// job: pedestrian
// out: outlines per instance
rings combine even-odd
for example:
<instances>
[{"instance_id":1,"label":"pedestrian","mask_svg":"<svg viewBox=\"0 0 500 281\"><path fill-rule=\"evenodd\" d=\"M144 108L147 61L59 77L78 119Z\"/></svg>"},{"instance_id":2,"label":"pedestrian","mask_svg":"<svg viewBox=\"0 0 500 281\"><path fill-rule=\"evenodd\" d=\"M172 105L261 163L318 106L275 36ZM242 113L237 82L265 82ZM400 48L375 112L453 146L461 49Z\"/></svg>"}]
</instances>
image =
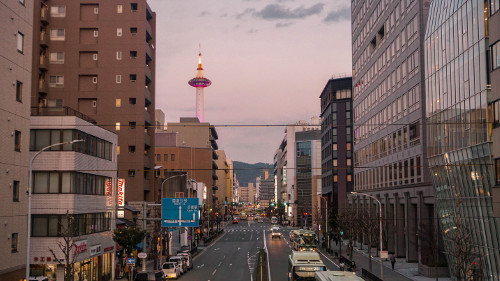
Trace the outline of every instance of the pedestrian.
<instances>
[{"instance_id":1,"label":"pedestrian","mask_svg":"<svg viewBox=\"0 0 500 281\"><path fill-rule=\"evenodd\" d=\"M351 262L351 268L352 272L356 272L356 264L354 260Z\"/></svg>"},{"instance_id":2,"label":"pedestrian","mask_svg":"<svg viewBox=\"0 0 500 281\"><path fill-rule=\"evenodd\" d=\"M395 265L396 261L396 258L394 254L391 254L390 261L391 261L392 269L394 270Z\"/></svg>"},{"instance_id":3,"label":"pedestrian","mask_svg":"<svg viewBox=\"0 0 500 281\"><path fill-rule=\"evenodd\" d=\"M345 265L343 261L341 261L340 264L340 271L344 271L344 267Z\"/></svg>"}]
</instances>

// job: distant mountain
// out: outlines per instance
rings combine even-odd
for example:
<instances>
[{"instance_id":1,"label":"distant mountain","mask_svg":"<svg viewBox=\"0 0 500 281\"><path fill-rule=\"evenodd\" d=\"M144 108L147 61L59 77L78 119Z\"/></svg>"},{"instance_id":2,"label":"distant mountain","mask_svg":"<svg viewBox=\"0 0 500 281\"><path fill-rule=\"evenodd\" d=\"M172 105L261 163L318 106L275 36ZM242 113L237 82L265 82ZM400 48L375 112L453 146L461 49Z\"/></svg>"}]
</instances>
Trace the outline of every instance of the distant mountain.
<instances>
[{"instance_id":1,"label":"distant mountain","mask_svg":"<svg viewBox=\"0 0 500 281\"><path fill-rule=\"evenodd\" d=\"M261 169L268 169L270 177L273 172L273 164L264 163L260 163L251 164L237 161L233 161L233 167L235 171L240 186L248 186L249 182L255 183L255 179L261 174Z\"/></svg>"}]
</instances>

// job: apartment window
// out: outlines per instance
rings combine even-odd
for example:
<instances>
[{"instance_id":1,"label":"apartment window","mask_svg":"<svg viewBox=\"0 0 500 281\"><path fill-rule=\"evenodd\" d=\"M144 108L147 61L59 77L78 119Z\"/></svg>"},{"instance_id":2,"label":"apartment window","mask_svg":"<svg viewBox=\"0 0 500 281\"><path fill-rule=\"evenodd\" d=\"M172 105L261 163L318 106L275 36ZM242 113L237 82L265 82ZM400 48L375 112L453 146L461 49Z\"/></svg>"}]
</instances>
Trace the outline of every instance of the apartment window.
<instances>
[{"instance_id":1,"label":"apartment window","mask_svg":"<svg viewBox=\"0 0 500 281\"><path fill-rule=\"evenodd\" d=\"M137 56L137 51L130 51L130 58L135 59Z\"/></svg>"},{"instance_id":2,"label":"apartment window","mask_svg":"<svg viewBox=\"0 0 500 281\"><path fill-rule=\"evenodd\" d=\"M132 146L128 146L129 152L131 153L135 153L136 149L136 146L134 145L130 145Z\"/></svg>"},{"instance_id":3,"label":"apartment window","mask_svg":"<svg viewBox=\"0 0 500 281\"><path fill-rule=\"evenodd\" d=\"M14 135L15 139L14 141L15 143L14 150L18 152L22 151L21 150L21 143L22 139L21 136L21 132L16 130L15 133L15 137Z\"/></svg>"},{"instance_id":4,"label":"apartment window","mask_svg":"<svg viewBox=\"0 0 500 281\"><path fill-rule=\"evenodd\" d=\"M22 102L23 90L23 83L19 81L16 81L16 101L21 102Z\"/></svg>"},{"instance_id":5,"label":"apartment window","mask_svg":"<svg viewBox=\"0 0 500 281\"><path fill-rule=\"evenodd\" d=\"M96 76L95 76L91 78L93 79L92 80L94 84L97 84L98 80Z\"/></svg>"},{"instance_id":6,"label":"apartment window","mask_svg":"<svg viewBox=\"0 0 500 281\"><path fill-rule=\"evenodd\" d=\"M138 30L137 27L132 27L131 26L130 31L132 35L136 35Z\"/></svg>"},{"instance_id":7,"label":"apartment window","mask_svg":"<svg viewBox=\"0 0 500 281\"><path fill-rule=\"evenodd\" d=\"M129 128L131 129L135 129L136 127L136 122L129 122Z\"/></svg>"},{"instance_id":8,"label":"apartment window","mask_svg":"<svg viewBox=\"0 0 500 281\"><path fill-rule=\"evenodd\" d=\"M24 35L20 32L18 32L17 35L17 48L18 52L23 53L24 51Z\"/></svg>"},{"instance_id":9,"label":"apartment window","mask_svg":"<svg viewBox=\"0 0 500 281\"><path fill-rule=\"evenodd\" d=\"M495 128L499 126L500 126L500 100L496 100L498 101L495 101L489 105L490 113L490 114L492 118L492 127Z\"/></svg>"},{"instance_id":10,"label":"apartment window","mask_svg":"<svg viewBox=\"0 0 500 281\"><path fill-rule=\"evenodd\" d=\"M338 166L338 162L337 159L334 159L333 162L333 167L337 167Z\"/></svg>"},{"instance_id":11,"label":"apartment window","mask_svg":"<svg viewBox=\"0 0 500 281\"><path fill-rule=\"evenodd\" d=\"M137 75L135 74L130 74L129 77L131 82L135 82L137 78Z\"/></svg>"},{"instance_id":12,"label":"apartment window","mask_svg":"<svg viewBox=\"0 0 500 281\"><path fill-rule=\"evenodd\" d=\"M135 177L135 170L131 169L129 170L128 171L128 176L131 177Z\"/></svg>"},{"instance_id":13,"label":"apartment window","mask_svg":"<svg viewBox=\"0 0 500 281\"><path fill-rule=\"evenodd\" d=\"M64 85L64 76L49 76L49 87L63 87Z\"/></svg>"},{"instance_id":14,"label":"apartment window","mask_svg":"<svg viewBox=\"0 0 500 281\"><path fill-rule=\"evenodd\" d=\"M95 53L93 55L93 60L96 61L98 60L98 55L99 54Z\"/></svg>"},{"instance_id":15,"label":"apartment window","mask_svg":"<svg viewBox=\"0 0 500 281\"><path fill-rule=\"evenodd\" d=\"M116 107L121 107L121 99L116 99L115 104Z\"/></svg>"},{"instance_id":16,"label":"apartment window","mask_svg":"<svg viewBox=\"0 0 500 281\"><path fill-rule=\"evenodd\" d=\"M64 64L64 59L65 55L64 52L53 52L49 54L49 60L51 64Z\"/></svg>"},{"instance_id":17,"label":"apartment window","mask_svg":"<svg viewBox=\"0 0 500 281\"><path fill-rule=\"evenodd\" d=\"M121 13L119 14L123 13L123 6L124 5L121 4L117 5L117 13Z\"/></svg>"},{"instance_id":18,"label":"apartment window","mask_svg":"<svg viewBox=\"0 0 500 281\"><path fill-rule=\"evenodd\" d=\"M168 154L164 154L163 157L164 155L164 161L167 162L168 160Z\"/></svg>"},{"instance_id":19,"label":"apartment window","mask_svg":"<svg viewBox=\"0 0 500 281\"><path fill-rule=\"evenodd\" d=\"M99 9L100 8L96 7L94 9L94 14L99 14Z\"/></svg>"},{"instance_id":20,"label":"apartment window","mask_svg":"<svg viewBox=\"0 0 500 281\"><path fill-rule=\"evenodd\" d=\"M497 12L500 8L500 1L498 0L490 0L490 15L492 15Z\"/></svg>"},{"instance_id":21,"label":"apartment window","mask_svg":"<svg viewBox=\"0 0 500 281\"><path fill-rule=\"evenodd\" d=\"M133 105L137 104L136 103L136 98L129 98L129 103Z\"/></svg>"},{"instance_id":22,"label":"apartment window","mask_svg":"<svg viewBox=\"0 0 500 281\"><path fill-rule=\"evenodd\" d=\"M51 6L50 11L51 17L65 17L66 13L66 6L62 5L58 5L54 6Z\"/></svg>"},{"instance_id":23,"label":"apartment window","mask_svg":"<svg viewBox=\"0 0 500 281\"><path fill-rule=\"evenodd\" d=\"M122 52L121 51L117 51L116 54L116 58L117 60L121 60L122 58Z\"/></svg>"},{"instance_id":24,"label":"apartment window","mask_svg":"<svg viewBox=\"0 0 500 281\"><path fill-rule=\"evenodd\" d=\"M13 188L13 202L19 202L19 190L20 182L18 181L13 181L12 190Z\"/></svg>"},{"instance_id":25,"label":"apartment window","mask_svg":"<svg viewBox=\"0 0 500 281\"><path fill-rule=\"evenodd\" d=\"M11 236L11 252L14 253L18 251L18 233L12 233Z\"/></svg>"},{"instance_id":26,"label":"apartment window","mask_svg":"<svg viewBox=\"0 0 500 281\"><path fill-rule=\"evenodd\" d=\"M493 70L499 68L500 66L500 41L497 42L491 46L492 62L492 68Z\"/></svg>"},{"instance_id":27,"label":"apartment window","mask_svg":"<svg viewBox=\"0 0 500 281\"><path fill-rule=\"evenodd\" d=\"M117 28L117 36L120 37L122 36L122 28Z\"/></svg>"},{"instance_id":28,"label":"apartment window","mask_svg":"<svg viewBox=\"0 0 500 281\"><path fill-rule=\"evenodd\" d=\"M116 75L116 83L121 83L121 75Z\"/></svg>"},{"instance_id":29,"label":"apartment window","mask_svg":"<svg viewBox=\"0 0 500 281\"><path fill-rule=\"evenodd\" d=\"M136 12L138 9L138 4L136 3L131 3L131 11Z\"/></svg>"},{"instance_id":30,"label":"apartment window","mask_svg":"<svg viewBox=\"0 0 500 281\"><path fill-rule=\"evenodd\" d=\"M118 156L119 154L120 156L120 146L117 146L116 151Z\"/></svg>"},{"instance_id":31,"label":"apartment window","mask_svg":"<svg viewBox=\"0 0 500 281\"><path fill-rule=\"evenodd\" d=\"M171 154L171 161L175 161L175 154Z\"/></svg>"},{"instance_id":32,"label":"apartment window","mask_svg":"<svg viewBox=\"0 0 500 281\"><path fill-rule=\"evenodd\" d=\"M119 131L121 126L120 123L121 122L117 122L115 125L115 130L118 131Z\"/></svg>"},{"instance_id":33,"label":"apartment window","mask_svg":"<svg viewBox=\"0 0 500 281\"><path fill-rule=\"evenodd\" d=\"M98 37L98 30L94 30L93 35L95 36L93 37Z\"/></svg>"},{"instance_id":34,"label":"apartment window","mask_svg":"<svg viewBox=\"0 0 500 281\"><path fill-rule=\"evenodd\" d=\"M57 29L51 29L50 32L50 39L53 41L64 41L65 39L65 29L63 28L59 28Z\"/></svg>"},{"instance_id":35,"label":"apartment window","mask_svg":"<svg viewBox=\"0 0 500 281\"><path fill-rule=\"evenodd\" d=\"M500 186L500 158L498 159L493 160L495 161L495 167L496 181L496 185L499 186Z\"/></svg>"}]
</instances>

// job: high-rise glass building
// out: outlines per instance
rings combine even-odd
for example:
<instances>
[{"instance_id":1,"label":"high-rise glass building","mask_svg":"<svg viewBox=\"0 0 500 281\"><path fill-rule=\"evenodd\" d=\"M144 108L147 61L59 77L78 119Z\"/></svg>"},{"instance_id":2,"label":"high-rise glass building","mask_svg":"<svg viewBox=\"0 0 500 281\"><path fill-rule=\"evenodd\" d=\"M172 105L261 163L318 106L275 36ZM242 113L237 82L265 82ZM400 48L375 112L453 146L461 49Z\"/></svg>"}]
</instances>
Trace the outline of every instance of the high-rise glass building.
<instances>
[{"instance_id":1,"label":"high-rise glass building","mask_svg":"<svg viewBox=\"0 0 500 281\"><path fill-rule=\"evenodd\" d=\"M495 135L499 136L498 128L498 108L499 92L491 85L498 82L499 75L495 65L499 60L495 42L500 39L498 28L500 22L497 14L499 1L468 0L450 0L448 1L433 1L430 7L428 23L425 38L425 74L428 153L436 201L436 206L444 239L445 248L452 275L457 275L456 269L465 266L458 251L464 242L471 248L466 254L473 270L469 274L484 278L479 280L498 280L500 265L500 235L498 217L494 212L499 207L494 204L498 200L493 163L494 157L499 155L500 149L494 145ZM493 60L488 59L491 53ZM488 26L492 32L490 37ZM465 235L467 239L462 241Z\"/></svg>"}]
</instances>

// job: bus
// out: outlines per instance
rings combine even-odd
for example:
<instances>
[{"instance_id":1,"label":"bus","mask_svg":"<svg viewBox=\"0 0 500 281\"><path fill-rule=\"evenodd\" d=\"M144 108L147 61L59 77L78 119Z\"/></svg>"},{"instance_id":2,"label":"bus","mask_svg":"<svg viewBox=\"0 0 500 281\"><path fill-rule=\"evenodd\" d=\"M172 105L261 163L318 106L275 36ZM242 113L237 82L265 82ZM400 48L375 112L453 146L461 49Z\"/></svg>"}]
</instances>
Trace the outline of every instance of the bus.
<instances>
[{"instance_id":1,"label":"bus","mask_svg":"<svg viewBox=\"0 0 500 281\"><path fill-rule=\"evenodd\" d=\"M339 271L317 271L319 272L315 272L315 281L363 281L364 279L349 272Z\"/></svg>"},{"instance_id":2,"label":"bus","mask_svg":"<svg viewBox=\"0 0 500 281\"><path fill-rule=\"evenodd\" d=\"M296 251L316 251L317 242L316 239L316 234L314 231L306 230L302 230L302 229L294 233L293 241L293 249Z\"/></svg>"},{"instance_id":3,"label":"bus","mask_svg":"<svg viewBox=\"0 0 500 281\"><path fill-rule=\"evenodd\" d=\"M292 251L292 255L289 255L288 264L288 281L315 281L315 273L318 272L327 270L318 253L308 252L302 252Z\"/></svg>"},{"instance_id":4,"label":"bus","mask_svg":"<svg viewBox=\"0 0 500 281\"><path fill-rule=\"evenodd\" d=\"M271 223L273 224L277 224L278 222L278 221L277 217L273 216L271 219Z\"/></svg>"}]
</instances>

